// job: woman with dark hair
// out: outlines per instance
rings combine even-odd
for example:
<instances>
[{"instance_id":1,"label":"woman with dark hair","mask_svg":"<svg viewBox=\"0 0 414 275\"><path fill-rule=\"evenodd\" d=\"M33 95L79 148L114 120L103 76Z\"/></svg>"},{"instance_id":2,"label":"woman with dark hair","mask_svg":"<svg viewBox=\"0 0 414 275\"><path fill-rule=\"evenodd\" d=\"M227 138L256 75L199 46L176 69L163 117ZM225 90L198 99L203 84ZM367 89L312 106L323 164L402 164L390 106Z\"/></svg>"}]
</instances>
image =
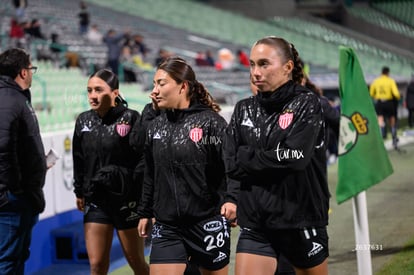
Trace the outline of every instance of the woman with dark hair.
<instances>
[{"instance_id":1,"label":"woman with dark hair","mask_svg":"<svg viewBox=\"0 0 414 275\"><path fill-rule=\"evenodd\" d=\"M80 114L77 119L73 139L74 187L77 208L84 213L84 227L86 244L90 266L90 274L96 275L108 273L113 234L115 228L125 256L135 275L148 274L149 269L144 257L144 244L143 239L139 237L137 229L138 221L137 209L141 192L141 185L142 177L135 170L143 156L134 152L130 143L130 131L134 124L139 120L140 116L138 112L127 108L127 104L120 95L118 78L113 72L104 69L98 71L90 76L87 87L88 98L91 109Z\"/></svg>"},{"instance_id":2,"label":"woman with dark hair","mask_svg":"<svg viewBox=\"0 0 414 275\"><path fill-rule=\"evenodd\" d=\"M296 274L327 274L328 240L327 232L329 201L330 196L327 183L325 170L326 162L323 125L324 121L318 96L313 92L302 86L303 72L298 53L293 45L282 38L274 37L265 37L254 44L250 53L250 71L253 83L257 90L257 95L239 101L236 105L224 139L224 159L228 176L240 182L237 212L237 222L241 229L237 246L235 271L237 275L264 274L274 275L277 265L277 256L281 254L294 266Z\"/></svg>"},{"instance_id":3,"label":"woman with dark hair","mask_svg":"<svg viewBox=\"0 0 414 275\"><path fill-rule=\"evenodd\" d=\"M193 69L181 58L173 57L166 60L158 66L153 81L154 86L151 96L153 102L151 110L159 113L147 126L145 149L145 170L143 195L139 209L140 220L138 230L141 237L148 237L152 218L156 218L152 230L152 246L150 258L150 269L153 274L183 275L189 260L199 266L202 274L223 275L228 273L228 265L230 257L230 224L235 218L238 183L226 181L222 156L222 136L227 124L224 119L217 113L220 109L203 85L197 81Z\"/></svg>"}]
</instances>

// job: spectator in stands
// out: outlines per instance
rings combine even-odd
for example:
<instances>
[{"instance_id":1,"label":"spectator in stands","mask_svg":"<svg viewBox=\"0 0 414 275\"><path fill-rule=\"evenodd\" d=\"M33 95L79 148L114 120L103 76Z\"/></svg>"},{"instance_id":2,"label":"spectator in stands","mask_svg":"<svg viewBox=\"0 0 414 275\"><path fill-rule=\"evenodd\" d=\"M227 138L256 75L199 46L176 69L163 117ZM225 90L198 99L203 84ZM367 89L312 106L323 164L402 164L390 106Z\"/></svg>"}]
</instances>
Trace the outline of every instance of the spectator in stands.
<instances>
[{"instance_id":1,"label":"spectator in stands","mask_svg":"<svg viewBox=\"0 0 414 275\"><path fill-rule=\"evenodd\" d=\"M198 52L197 53L195 57L195 64L198 66L206 66L208 65L205 54L203 53L205 52L200 51Z\"/></svg>"},{"instance_id":2,"label":"spectator in stands","mask_svg":"<svg viewBox=\"0 0 414 275\"><path fill-rule=\"evenodd\" d=\"M238 51L237 49L237 54L239 65L244 66L242 67L248 68L250 67L250 63L248 55L241 49L239 49Z\"/></svg>"},{"instance_id":3,"label":"spectator in stands","mask_svg":"<svg viewBox=\"0 0 414 275\"><path fill-rule=\"evenodd\" d=\"M234 55L231 50L230 50L226 48L223 48L218 51L218 62L216 62L216 69L219 70L232 70L234 67L234 62L235 58Z\"/></svg>"},{"instance_id":4,"label":"spectator in stands","mask_svg":"<svg viewBox=\"0 0 414 275\"><path fill-rule=\"evenodd\" d=\"M78 13L79 21L79 31L81 35L85 35L88 31L89 26L90 22L90 15L85 2L84 1L80 1L80 12Z\"/></svg>"},{"instance_id":5,"label":"spectator in stands","mask_svg":"<svg viewBox=\"0 0 414 275\"><path fill-rule=\"evenodd\" d=\"M121 52L120 61L122 65L123 71L122 70L123 76L123 81L128 82L137 82L139 77L146 71L152 71L153 69L152 65L143 61L141 54L136 52L134 53L132 48L131 48L129 43L126 43L123 47Z\"/></svg>"},{"instance_id":6,"label":"spectator in stands","mask_svg":"<svg viewBox=\"0 0 414 275\"><path fill-rule=\"evenodd\" d=\"M406 107L408 111L408 125L411 129L412 128L414 127L414 74L413 74L410 82L408 86L407 85L405 104L406 102Z\"/></svg>"},{"instance_id":7,"label":"spectator in stands","mask_svg":"<svg viewBox=\"0 0 414 275\"><path fill-rule=\"evenodd\" d=\"M22 21L20 24L24 31L25 35L30 36L31 36L30 31L31 25L31 21Z\"/></svg>"},{"instance_id":8,"label":"spectator in stands","mask_svg":"<svg viewBox=\"0 0 414 275\"><path fill-rule=\"evenodd\" d=\"M51 39L50 50L54 53L58 53L63 52L67 50L67 46L64 45L59 42L59 35L56 33L52 33L51 35Z\"/></svg>"},{"instance_id":9,"label":"spectator in stands","mask_svg":"<svg viewBox=\"0 0 414 275\"><path fill-rule=\"evenodd\" d=\"M160 48L157 56L154 62L154 64L156 67L164 61L169 57L170 57L174 54L163 48Z\"/></svg>"},{"instance_id":10,"label":"spectator in stands","mask_svg":"<svg viewBox=\"0 0 414 275\"><path fill-rule=\"evenodd\" d=\"M397 134L397 121L398 102L400 99L400 94L398 88L394 79L389 76L390 71L389 67L382 67L382 73L379 77L374 80L370 86L370 94L375 102L375 108L377 113L379 126L380 126L383 138L385 139L387 135L387 121L391 130L393 147L397 148L398 139Z\"/></svg>"},{"instance_id":11,"label":"spectator in stands","mask_svg":"<svg viewBox=\"0 0 414 275\"><path fill-rule=\"evenodd\" d=\"M211 51L207 51L204 53L203 51L199 51L196 56L195 59L195 64L198 66L215 66L215 64Z\"/></svg>"},{"instance_id":12,"label":"spectator in stands","mask_svg":"<svg viewBox=\"0 0 414 275\"><path fill-rule=\"evenodd\" d=\"M250 70L254 84L258 90L257 96L241 100L236 105L224 139L224 159L228 176L241 182L237 208L237 222L241 229L237 245L235 271L235 275L272 274L277 270L277 255L282 253L294 267L297 274L320 275L328 274L328 235L327 231L329 202L330 195L326 178L326 159L324 142L323 115L318 96L301 85L303 70L299 61L299 55L294 45L282 38L272 36L262 38L253 44L250 54Z\"/></svg>"},{"instance_id":13,"label":"spectator in stands","mask_svg":"<svg viewBox=\"0 0 414 275\"><path fill-rule=\"evenodd\" d=\"M0 274L24 274L25 261L29 258L32 230L39 218L39 214L45 210L45 202L43 190L47 168L45 155L36 115L31 104L31 94L30 90L33 75L37 68L31 62L29 54L19 48L11 48L0 54L0 88L1 92L0 109L1 120L0 125L0 240Z\"/></svg>"},{"instance_id":14,"label":"spectator in stands","mask_svg":"<svg viewBox=\"0 0 414 275\"><path fill-rule=\"evenodd\" d=\"M111 248L114 228L117 232L126 259L135 274L149 274L148 266L144 257L144 240L139 237L137 229L138 221L137 209L141 193L143 171L136 168L142 159L142 154L135 152L130 144L131 130L140 117L138 112L127 108L127 104L120 95L118 78L114 73L106 69L102 69L91 75L87 84L88 99L91 109L79 115L77 119L73 139L74 187L77 208L84 213L84 227L86 244L90 266L90 274L95 275L107 274L109 269Z\"/></svg>"},{"instance_id":15,"label":"spectator in stands","mask_svg":"<svg viewBox=\"0 0 414 275\"><path fill-rule=\"evenodd\" d=\"M103 42L103 34L100 32L97 24L92 24L88 31L86 35L86 37L88 40L90 42L94 44L102 44Z\"/></svg>"},{"instance_id":16,"label":"spectator in stands","mask_svg":"<svg viewBox=\"0 0 414 275\"><path fill-rule=\"evenodd\" d=\"M133 58L132 54L131 49L127 43L122 47L122 49L120 57L120 63L122 66L122 71L120 71L120 75L123 75L123 78L120 77L120 80L126 82L136 82L137 80L136 73L135 75L134 68L135 66L133 62Z\"/></svg>"},{"instance_id":17,"label":"spectator in stands","mask_svg":"<svg viewBox=\"0 0 414 275\"><path fill-rule=\"evenodd\" d=\"M121 55L121 61L130 63L139 68L143 70L153 70L152 65L146 62L146 55L151 51L145 44L143 40L143 36L138 34L134 34L132 38L126 40L125 44L123 47Z\"/></svg>"},{"instance_id":18,"label":"spectator in stands","mask_svg":"<svg viewBox=\"0 0 414 275\"><path fill-rule=\"evenodd\" d=\"M22 48L24 47L26 43L24 30L22 26L17 20L16 18L12 18L10 24L9 38L10 38L12 46L15 47Z\"/></svg>"},{"instance_id":19,"label":"spectator in stands","mask_svg":"<svg viewBox=\"0 0 414 275\"><path fill-rule=\"evenodd\" d=\"M119 70L120 60L121 53L125 42L129 37L130 33L127 31L121 33L117 33L114 29L110 29L105 36L104 35L103 42L107 45L108 51L108 60L107 64L110 69L117 75Z\"/></svg>"},{"instance_id":20,"label":"spectator in stands","mask_svg":"<svg viewBox=\"0 0 414 275\"><path fill-rule=\"evenodd\" d=\"M206 53L206 59L207 63L209 66L213 66L214 68L215 64L215 60L213 54L211 50L207 50Z\"/></svg>"},{"instance_id":21,"label":"spectator in stands","mask_svg":"<svg viewBox=\"0 0 414 275\"><path fill-rule=\"evenodd\" d=\"M68 46L59 42L59 36L56 32L51 34L51 39L52 43L50 45L50 49L52 53L51 59L58 64L59 67L80 67L80 57L78 53L72 51L68 51Z\"/></svg>"},{"instance_id":22,"label":"spectator in stands","mask_svg":"<svg viewBox=\"0 0 414 275\"><path fill-rule=\"evenodd\" d=\"M32 38L42 39L46 39L46 38L42 32L41 28L41 24L39 20L37 19L32 19L26 31L31 37Z\"/></svg>"},{"instance_id":23,"label":"spectator in stands","mask_svg":"<svg viewBox=\"0 0 414 275\"><path fill-rule=\"evenodd\" d=\"M144 37L143 36L139 34L134 34L129 44L129 46L131 49L132 55L139 55L142 59L144 61L146 60L147 54L151 51L145 43L144 41Z\"/></svg>"},{"instance_id":24,"label":"spectator in stands","mask_svg":"<svg viewBox=\"0 0 414 275\"><path fill-rule=\"evenodd\" d=\"M12 3L15 8L15 14L16 18L19 23L23 20L25 16L25 12L28 5L28 0L12 0Z\"/></svg>"},{"instance_id":25,"label":"spectator in stands","mask_svg":"<svg viewBox=\"0 0 414 275\"><path fill-rule=\"evenodd\" d=\"M155 223L152 230L152 245L150 259L150 270L152 274L183 274L189 259L201 268L203 274L223 275L228 273L228 265L230 258L230 221L235 219L238 182L226 182L223 163L221 156L221 137L226 126L225 119L218 114L219 108L203 85L197 81L193 70L184 59L173 57L166 60L158 66L154 78L154 88L151 94L153 105L149 111L153 113L157 111L161 113L149 123L145 140L145 174L142 201L139 210L140 219L138 229L141 237L148 237L150 233L150 221L155 217Z\"/></svg>"}]
</instances>

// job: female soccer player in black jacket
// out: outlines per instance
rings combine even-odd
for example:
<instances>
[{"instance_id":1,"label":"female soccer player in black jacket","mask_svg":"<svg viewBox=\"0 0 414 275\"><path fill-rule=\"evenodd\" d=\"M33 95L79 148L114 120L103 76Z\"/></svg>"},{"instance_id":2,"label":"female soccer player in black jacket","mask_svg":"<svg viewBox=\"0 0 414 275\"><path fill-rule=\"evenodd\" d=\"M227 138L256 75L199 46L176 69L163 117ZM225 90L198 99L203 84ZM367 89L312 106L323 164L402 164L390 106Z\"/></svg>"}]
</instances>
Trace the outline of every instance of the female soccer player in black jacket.
<instances>
[{"instance_id":1,"label":"female soccer player in black jacket","mask_svg":"<svg viewBox=\"0 0 414 275\"><path fill-rule=\"evenodd\" d=\"M176 57L166 60L158 66L154 79L154 86L151 96L155 107L161 109L161 113L148 124L145 149L145 171L143 193L139 214L141 218L138 229L141 236L147 237L151 218L155 218L155 223L152 229L152 248L150 258L150 271L155 274L183 274L189 259L200 267L202 274L227 274L230 254L230 223L235 217L238 182L226 182L222 157L222 136L227 125L224 119L218 114L219 108L202 84L197 81L193 70L184 60Z\"/></svg>"},{"instance_id":2,"label":"female soccer player in black jacket","mask_svg":"<svg viewBox=\"0 0 414 275\"><path fill-rule=\"evenodd\" d=\"M252 80L258 91L257 95L237 102L226 134L224 150L226 169L229 176L240 181L240 190L237 211L237 221L241 229L236 254L236 275L265 274L274 274L277 266L277 256L282 253L295 268L297 274L327 274L328 240L326 227L328 223L329 193L325 171L326 161L323 126L324 121L318 96L300 84L303 77L303 70L300 64L298 54L294 46L283 39L275 37L266 37L256 42L251 49L250 59Z\"/></svg>"},{"instance_id":3,"label":"female soccer player in black jacket","mask_svg":"<svg viewBox=\"0 0 414 275\"><path fill-rule=\"evenodd\" d=\"M111 71L104 69L96 72L89 78L87 87L90 110L80 114L77 119L73 139L74 183L77 207L84 212L84 224L86 245L90 264L90 275L107 274L109 268L111 248L114 228L115 228L124 251L125 257L135 274L148 274L149 270L144 258L144 244L143 239L139 237L137 232L138 218L137 212L139 199L141 195L141 182L134 172L142 158L142 154L136 154L130 144L130 139L132 127L140 118L138 112L127 108L119 94L119 82L117 76Z\"/></svg>"}]
</instances>

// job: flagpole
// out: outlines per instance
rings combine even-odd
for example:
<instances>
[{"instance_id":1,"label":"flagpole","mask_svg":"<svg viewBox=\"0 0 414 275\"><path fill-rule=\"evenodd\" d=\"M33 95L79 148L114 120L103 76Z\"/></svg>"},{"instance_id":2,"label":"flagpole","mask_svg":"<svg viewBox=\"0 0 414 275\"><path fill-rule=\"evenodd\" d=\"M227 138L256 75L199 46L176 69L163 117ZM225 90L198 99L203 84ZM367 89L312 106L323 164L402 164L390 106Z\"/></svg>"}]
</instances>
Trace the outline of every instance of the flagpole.
<instances>
[{"instance_id":1,"label":"flagpole","mask_svg":"<svg viewBox=\"0 0 414 275\"><path fill-rule=\"evenodd\" d=\"M355 235L355 250L357 254L358 272L359 275L372 275L371 253L371 249L369 237L369 230L367 210L366 196L366 192L363 191L358 194L352 198L353 206L354 227Z\"/></svg>"}]
</instances>

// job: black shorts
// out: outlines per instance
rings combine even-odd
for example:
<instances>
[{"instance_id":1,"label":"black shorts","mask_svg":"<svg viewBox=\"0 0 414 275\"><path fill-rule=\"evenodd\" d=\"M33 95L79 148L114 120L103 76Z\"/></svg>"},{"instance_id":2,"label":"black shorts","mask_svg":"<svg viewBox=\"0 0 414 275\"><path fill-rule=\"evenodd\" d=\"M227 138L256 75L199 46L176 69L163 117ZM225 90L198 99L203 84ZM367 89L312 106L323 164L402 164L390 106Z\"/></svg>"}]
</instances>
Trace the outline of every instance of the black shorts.
<instances>
[{"instance_id":1,"label":"black shorts","mask_svg":"<svg viewBox=\"0 0 414 275\"><path fill-rule=\"evenodd\" d=\"M93 222L94 223L107 224L111 224L118 230L122 230L129 229L137 227L139 219L137 212L137 201L131 201L118 206L114 205L110 205L103 203L98 205L94 203L87 202L85 206L83 221L85 223Z\"/></svg>"},{"instance_id":2,"label":"black shorts","mask_svg":"<svg viewBox=\"0 0 414 275\"><path fill-rule=\"evenodd\" d=\"M289 229L277 230L267 233L255 231L248 229L241 229L240 232L236 253L246 253L267 256L277 258L278 255L283 254L288 261L294 266L301 268L310 268L320 264L329 256L328 243L328 237L327 230L324 226L319 228L297 229Z\"/></svg>"},{"instance_id":3,"label":"black shorts","mask_svg":"<svg viewBox=\"0 0 414 275\"><path fill-rule=\"evenodd\" d=\"M219 214L196 224L187 226L174 226L156 222L153 227L152 234L152 245L150 259L150 264L173 263L183 263L187 264L190 257L192 262L205 269L213 271L218 270L228 265L230 257L230 227L228 221Z\"/></svg>"},{"instance_id":4,"label":"black shorts","mask_svg":"<svg viewBox=\"0 0 414 275\"><path fill-rule=\"evenodd\" d=\"M397 113L397 109L398 103L393 100L390 100L386 101L377 101L375 105L375 109L377 114L386 118L392 117L396 117Z\"/></svg>"}]
</instances>

